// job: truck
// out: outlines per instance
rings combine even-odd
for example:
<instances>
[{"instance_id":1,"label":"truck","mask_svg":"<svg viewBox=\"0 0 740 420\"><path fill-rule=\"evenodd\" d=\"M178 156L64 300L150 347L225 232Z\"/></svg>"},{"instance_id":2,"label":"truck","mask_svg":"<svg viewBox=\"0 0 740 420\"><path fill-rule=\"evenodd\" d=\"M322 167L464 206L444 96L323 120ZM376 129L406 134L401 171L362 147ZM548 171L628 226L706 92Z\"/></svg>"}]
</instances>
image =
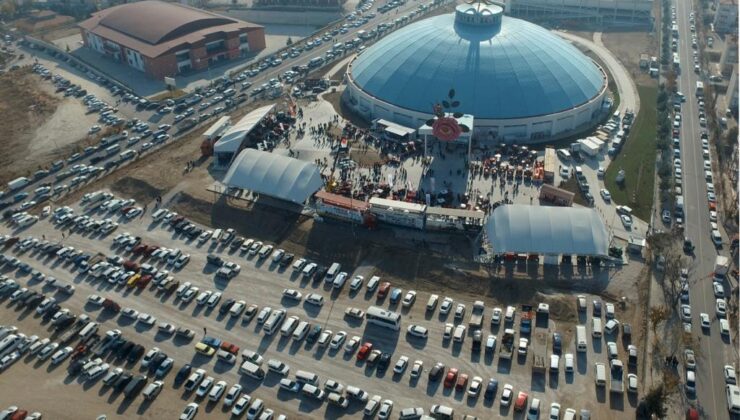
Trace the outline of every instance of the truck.
<instances>
[{"instance_id":1,"label":"truck","mask_svg":"<svg viewBox=\"0 0 740 420\"><path fill-rule=\"evenodd\" d=\"M476 301L473 306L470 317L469 322L469 326L471 329L480 329L482 326L483 316L484 318L485 305L483 301Z\"/></svg>"},{"instance_id":2,"label":"truck","mask_svg":"<svg viewBox=\"0 0 740 420\"><path fill-rule=\"evenodd\" d=\"M515 330L508 328L504 332L502 338L499 352L500 358L507 359L511 359L513 353L515 337Z\"/></svg>"},{"instance_id":3,"label":"truck","mask_svg":"<svg viewBox=\"0 0 740 420\"><path fill-rule=\"evenodd\" d=\"M622 361L618 359L614 359L610 361L610 368L611 372L610 377L610 392L615 393L621 394L624 392L623 375L624 371Z\"/></svg>"},{"instance_id":4,"label":"truck","mask_svg":"<svg viewBox=\"0 0 740 420\"><path fill-rule=\"evenodd\" d=\"M8 190L13 191L20 189L26 186L30 183L29 179L25 177L19 177L7 183Z\"/></svg>"},{"instance_id":5,"label":"truck","mask_svg":"<svg viewBox=\"0 0 740 420\"><path fill-rule=\"evenodd\" d=\"M532 326L533 314L531 305L522 305L522 314L520 318L520 332L523 334L530 334L532 330Z\"/></svg>"},{"instance_id":6,"label":"truck","mask_svg":"<svg viewBox=\"0 0 740 420\"><path fill-rule=\"evenodd\" d=\"M728 257L719 255L715 258L714 271L714 279L718 281L722 281L725 277L729 270L730 265L730 261Z\"/></svg>"},{"instance_id":7,"label":"truck","mask_svg":"<svg viewBox=\"0 0 740 420\"><path fill-rule=\"evenodd\" d=\"M77 338L78 338L78 334L85 326L89 322L89 318L86 319L81 317L82 318L78 319L74 325L61 335L57 341L61 345L65 345Z\"/></svg>"},{"instance_id":8,"label":"truck","mask_svg":"<svg viewBox=\"0 0 740 420\"><path fill-rule=\"evenodd\" d=\"M533 372L545 373L547 366L547 357L548 335L548 328L536 327L533 336L534 341L533 358Z\"/></svg>"}]
</instances>

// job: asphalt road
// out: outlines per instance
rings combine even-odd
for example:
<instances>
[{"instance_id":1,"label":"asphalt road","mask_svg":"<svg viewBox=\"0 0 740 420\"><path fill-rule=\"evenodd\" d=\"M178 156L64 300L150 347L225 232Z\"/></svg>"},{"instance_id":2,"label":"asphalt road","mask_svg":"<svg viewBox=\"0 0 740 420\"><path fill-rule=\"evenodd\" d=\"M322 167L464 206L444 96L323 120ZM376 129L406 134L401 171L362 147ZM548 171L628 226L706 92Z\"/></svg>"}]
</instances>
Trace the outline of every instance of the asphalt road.
<instances>
[{"instance_id":1,"label":"asphalt road","mask_svg":"<svg viewBox=\"0 0 740 420\"><path fill-rule=\"evenodd\" d=\"M676 17L679 28L679 51L681 63L681 73L678 80L679 90L685 94L686 100L682 107L681 148L682 155L683 189L686 204L685 235L692 239L696 249L690 276L690 301L692 309L693 326L692 331L697 336L699 345L699 357L697 371L697 382L696 403L706 419L717 419L730 418L725 395L725 383L722 369L725 364L735 364L737 356L729 339L720 334L715 308L715 298L713 293L711 275L714 269L715 258L719 254L727 255L729 245L725 237L722 249L716 249L710 237L711 232L700 133L698 100L695 94L696 86L699 76L693 70L693 53L689 17L692 10L691 2L674 2L677 4ZM710 331L701 331L699 317L702 312L710 315L712 322ZM730 291L736 285L725 283L725 291Z\"/></svg>"},{"instance_id":2,"label":"asphalt road","mask_svg":"<svg viewBox=\"0 0 740 420\"><path fill-rule=\"evenodd\" d=\"M329 42L324 41L320 46L302 54L298 57L286 59L278 66L269 68L253 78L248 79L253 87L243 91L248 92L253 88L269 81L296 66L306 65L310 60L316 57L324 57L327 51L331 49L334 43L349 41L357 37L356 33L360 30L369 30L383 23L392 22L415 9L426 2L414 0L384 14L377 11L379 4L371 10L377 14L365 24L358 27L350 27L346 34L338 34L333 41ZM53 73L57 73L57 67L66 71L62 75L114 106L117 97L113 97L105 88L99 86L77 70L62 63L58 63L49 56L36 50L24 48L25 58L15 64L32 64L35 58L41 58L40 62L45 65ZM161 124L169 124L174 126L174 113L160 115L153 111L141 111L131 104L121 102L119 106L119 116L131 119L135 117L150 124L151 131L156 131L156 127ZM57 173L53 173L48 176L32 182L26 187L12 192L9 197L24 191L30 192L29 196L26 200L33 200L33 192L40 184L52 182ZM77 161L66 165L62 170L77 164L91 165L90 160L95 156L104 155L104 150L100 150ZM131 148L138 151L144 142L151 141L151 136L128 148L125 141L121 141L121 151ZM418 15L407 23L415 21L432 11L437 9L431 8ZM340 60L349 55L345 55L326 63L324 67L330 67ZM106 161L119 154L115 154L96 163L95 166L103 166ZM160 145L149 149L149 153L171 142L167 141ZM194 106L196 110L195 118L200 114L198 104ZM217 105L213 105L203 112L211 112ZM174 137L177 130L173 127L169 134ZM57 183L62 184L68 183L71 177ZM366 46L380 38L364 42ZM131 137L139 134L130 132ZM40 83L51 83L51 81L43 81ZM393 31L385 31L386 35ZM246 105L253 97L249 97ZM404 26L399 24L396 29ZM441 6L449 2L443 2Z\"/></svg>"}]
</instances>

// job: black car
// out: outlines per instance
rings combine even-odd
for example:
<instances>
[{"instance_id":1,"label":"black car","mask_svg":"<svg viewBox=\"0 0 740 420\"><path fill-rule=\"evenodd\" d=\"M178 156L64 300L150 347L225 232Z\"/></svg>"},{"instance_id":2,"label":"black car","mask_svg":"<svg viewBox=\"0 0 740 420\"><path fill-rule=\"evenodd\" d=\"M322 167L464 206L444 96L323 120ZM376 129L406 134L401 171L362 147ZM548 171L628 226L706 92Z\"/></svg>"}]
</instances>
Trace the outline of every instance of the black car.
<instances>
[{"instance_id":1,"label":"black car","mask_svg":"<svg viewBox=\"0 0 740 420\"><path fill-rule=\"evenodd\" d=\"M327 266L323 266L319 265L319 267L318 265L314 274L314 281L318 281L324 279L328 270Z\"/></svg>"},{"instance_id":2,"label":"black car","mask_svg":"<svg viewBox=\"0 0 740 420\"><path fill-rule=\"evenodd\" d=\"M684 240L683 245L683 249L686 254L692 254L695 248L692 241L687 237L685 237Z\"/></svg>"},{"instance_id":3,"label":"black car","mask_svg":"<svg viewBox=\"0 0 740 420\"><path fill-rule=\"evenodd\" d=\"M74 376L80 373L80 372L85 364L89 362L90 361L86 358L80 358L71 363L69 367L68 366L68 371L69 375Z\"/></svg>"},{"instance_id":4,"label":"black car","mask_svg":"<svg viewBox=\"0 0 740 420\"><path fill-rule=\"evenodd\" d=\"M128 340L125 339L121 337L118 337L110 344L109 349L112 352L117 352L123 345L127 343Z\"/></svg>"},{"instance_id":5,"label":"black car","mask_svg":"<svg viewBox=\"0 0 740 420\"><path fill-rule=\"evenodd\" d=\"M482 335L480 330L476 330L473 332L473 336L472 351L475 352L480 352L482 339Z\"/></svg>"},{"instance_id":6,"label":"black car","mask_svg":"<svg viewBox=\"0 0 740 420\"><path fill-rule=\"evenodd\" d=\"M41 295L39 293L33 290L28 290L28 291L21 295L18 300L18 306L21 307L25 307L27 303L28 302L34 298Z\"/></svg>"},{"instance_id":7,"label":"black car","mask_svg":"<svg viewBox=\"0 0 740 420\"><path fill-rule=\"evenodd\" d=\"M135 362L139 360L143 355L145 351L145 350L144 346L137 344L131 350L128 354L127 357L127 361L130 362Z\"/></svg>"},{"instance_id":8,"label":"black car","mask_svg":"<svg viewBox=\"0 0 740 420\"><path fill-rule=\"evenodd\" d=\"M437 381L443 376L445 369L445 367L443 363L439 362L428 372L428 377L430 381Z\"/></svg>"},{"instance_id":9,"label":"black car","mask_svg":"<svg viewBox=\"0 0 740 420\"><path fill-rule=\"evenodd\" d=\"M163 352L159 352L153 357L148 366L149 373L150 372L155 372L168 356L164 353Z\"/></svg>"},{"instance_id":10,"label":"black car","mask_svg":"<svg viewBox=\"0 0 740 420\"><path fill-rule=\"evenodd\" d=\"M191 365L189 364L184 364L186 365L182 366L176 375L174 381L175 387L185 381L190 374L192 369Z\"/></svg>"},{"instance_id":11,"label":"black car","mask_svg":"<svg viewBox=\"0 0 740 420\"><path fill-rule=\"evenodd\" d=\"M294 259L295 255L291 253L285 253L278 264L282 267L286 267L290 265Z\"/></svg>"},{"instance_id":12,"label":"black car","mask_svg":"<svg viewBox=\"0 0 740 420\"><path fill-rule=\"evenodd\" d=\"M61 309L61 306L57 303L55 303L53 304L47 308L42 317L43 322L44 321L48 321L53 317L55 313Z\"/></svg>"},{"instance_id":13,"label":"black car","mask_svg":"<svg viewBox=\"0 0 740 420\"><path fill-rule=\"evenodd\" d=\"M377 369L378 372L382 372L386 371L390 363L391 357L392 356L388 353L384 352L385 353L382 353L379 359Z\"/></svg>"},{"instance_id":14,"label":"black car","mask_svg":"<svg viewBox=\"0 0 740 420\"><path fill-rule=\"evenodd\" d=\"M127 371L128 372L123 372L114 383L113 386L115 390L120 391L124 390L124 389L132 379L133 377L132 373Z\"/></svg>"},{"instance_id":15,"label":"black car","mask_svg":"<svg viewBox=\"0 0 740 420\"><path fill-rule=\"evenodd\" d=\"M220 267L224 264L224 262L219 256L212 254L208 254L207 257L207 263L210 264Z\"/></svg>"},{"instance_id":16,"label":"black car","mask_svg":"<svg viewBox=\"0 0 740 420\"><path fill-rule=\"evenodd\" d=\"M221 305L219 309L219 313L223 315L227 313L231 308L235 302L236 301L232 298L227 298Z\"/></svg>"},{"instance_id":17,"label":"black car","mask_svg":"<svg viewBox=\"0 0 740 420\"><path fill-rule=\"evenodd\" d=\"M562 337L560 333L554 331L553 336L553 352L557 354L560 354L562 349Z\"/></svg>"},{"instance_id":18,"label":"black car","mask_svg":"<svg viewBox=\"0 0 740 420\"><path fill-rule=\"evenodd\" d=\"M33 297L34 298L28 299L25 303L25 307L28 309L33 309L37 308L40 303L46 298L43 294L38 294Z\"/></svg>"},{"instance_id":19,"label":"black car","mask_svg":"<svg viewBox=\"0 0 740 420\"><path fill-rule=\"evenodd\" d=\"M601 317L602 305L600 301L596 300L594 300L593 303L593 316L596 317Z\"/></svg>"},{"instance_id":20,"label":"black car","mask_svg":"<svg viewBox=\"0 0 740 420\"><path fill-rule=\"evenodd\" d=\"M147 383L147 375L138 375L132 379L127 385L124 390L124 394L126 398L131 398L136 396L143 388Z\"/></svg>"},{"instance_id":21,"label":"black car","mask_svg":"<svg viewBox=\"0 0 740 420\"><path fill-rule=\"evenodd\" d=\"M494 398L497 392L498 382L496 379L491 378L486 387L484 394L485 399L489 399L489 400Z\"/></svg>"},{"instance_id":22,"label":"black car","mask_svg":"<svg viewBox=\"0 0 740 420\"><path fill-rule=\"evenodd\" d=\"M125 359L132 350L136 345L136 344L130 341L126 341L122 346L118 348L116 356L119 360Z\"/></svg>"},{"instance_id":23,"label":"black car","mask_svg":"<svg viewBox=\"0 0 740 420\"><path fill-rule=\"evenodd\" d=\"M237 249L244 243L245 239L244 237L239 236L229 244L229 248L232 250L236 250Z\"/></svg>"},{"instance_id":24,"label":"black car","mask_svg":"<svg viewBox=\"0 0 740 420\"><path fill-rule=\"evenodd\" d=\"M57 323L55 327L57 331L59 331L63 330L75 323L75 318L74 316L66 315L68 316L63 316L59 319L56 321L62 320L61 322Z\"/></svg>"},{"instance_id":25,"label":"black car","mask_svg":"<svg viewBox=\"0 0 740 420\"><path fill-rule=\"evenodd\" d=\"M319 325L315 325L310 331L306 337L306 342L310 344L316 342L322 331L322 327Z\"/></svg>"}]
</instances>

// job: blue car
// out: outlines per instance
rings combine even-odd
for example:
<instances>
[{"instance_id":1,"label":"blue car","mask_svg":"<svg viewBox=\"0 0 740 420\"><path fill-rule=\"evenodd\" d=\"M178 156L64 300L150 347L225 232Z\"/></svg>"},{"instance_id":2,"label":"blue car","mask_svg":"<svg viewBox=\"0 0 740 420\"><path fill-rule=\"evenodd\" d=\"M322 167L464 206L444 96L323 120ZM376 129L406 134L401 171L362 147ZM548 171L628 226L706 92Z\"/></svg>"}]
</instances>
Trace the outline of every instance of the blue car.
<instances>
[{"instance_id":1,"label":"blue car","mask_svg":"<svg viewBox=\"0 0 740 420\"><path fill-rule=\"evenodd\" d=\"M402 291L402 289L400 288L394 288L391 293L390 298L390 302L393 303L397 303L401 297Z\"/></svg>"},{"instance_id":2,"label":"blue car","mask_svg":"<svg viewBox=\"0 0 740 420\"><path fill-rule=\"evenodd\" d=\"M18 202L23 200L30 195L29 194L28 192L22 192L17 194L13 196L14 202Z\"/></svg>"}]
</instances>

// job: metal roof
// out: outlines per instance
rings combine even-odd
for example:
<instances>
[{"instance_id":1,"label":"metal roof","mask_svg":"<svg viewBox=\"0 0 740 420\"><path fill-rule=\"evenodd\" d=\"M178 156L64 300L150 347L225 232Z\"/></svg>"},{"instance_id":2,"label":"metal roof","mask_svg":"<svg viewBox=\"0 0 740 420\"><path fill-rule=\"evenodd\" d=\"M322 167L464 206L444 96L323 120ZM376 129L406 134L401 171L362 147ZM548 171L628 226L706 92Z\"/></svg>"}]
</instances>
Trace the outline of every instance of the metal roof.
<instances>
[{"instance_id":1,"label":"metal roof","mask_svg":"<svg viewBox=\"0 0 740 420\"><path fill-rule=\"evenodd\" d=\"M260 26L207 11L176 3L168 3L151 0L146 0L111 7L95 13L88 19L79 23L80 27L92 33L139 52L147 57L157 57L176 47L186 48L212 34L234 32L249 28L262 28Z\"/></svg>"},{"instance_id":2,"label":"metal roof","mask_svg":"<svg viewBox=\"0 0 740 420\"><path fill-rule=\"evenodd\" d=\"M226 131L214 146L214 153L234 153L238 151L244 139L265 116L271 112L276 104L272 104L255 109L248 113Z\"/></svg>"},{"instance_id":3,"label":"metal roof","mask_svg":"<svg viewBox=\"0 0 740 420\"><path fill-rule=\"evenodd\" d=\"M550 255L608 256L609 233L596 210L588 208L556 207L521 205L503 205L496 208L489 218L485 228L494 253L532 253Z\"/></svg>"},{"instance_id":4,"label":"metal roof","mask_svg":"<svg viewBox=\"0 0 740 420\"><path fill-rule=\"evenodd\" d=\"M512 17L502 16L500 27L465 25L455 21L455 14L445 14L425 19L402 28L383 38L366 50L352 62L349 73L357 86L378 99L414 111L431 114L433 104L445 99L449 89L454 88L460 105L456 111L474 115L478 119L498 119L521 118L556 113L579 106L596 97L607 86L606 74L590 59L573 46L540 26Z\"/></svg>"},{"instance_id":5,"label":"metal roof","mask_svg":"<svg viewBox=\"0 0 740 420\"><path fill-rule=\"evenodd\" d=\"M318 167L314 164L274 153L266 152L253 149L243 149L235 159L227 172L223 182L230 187L236 187L300 204L304 202L324 185Z\"/></svg>"}]
</instances>

